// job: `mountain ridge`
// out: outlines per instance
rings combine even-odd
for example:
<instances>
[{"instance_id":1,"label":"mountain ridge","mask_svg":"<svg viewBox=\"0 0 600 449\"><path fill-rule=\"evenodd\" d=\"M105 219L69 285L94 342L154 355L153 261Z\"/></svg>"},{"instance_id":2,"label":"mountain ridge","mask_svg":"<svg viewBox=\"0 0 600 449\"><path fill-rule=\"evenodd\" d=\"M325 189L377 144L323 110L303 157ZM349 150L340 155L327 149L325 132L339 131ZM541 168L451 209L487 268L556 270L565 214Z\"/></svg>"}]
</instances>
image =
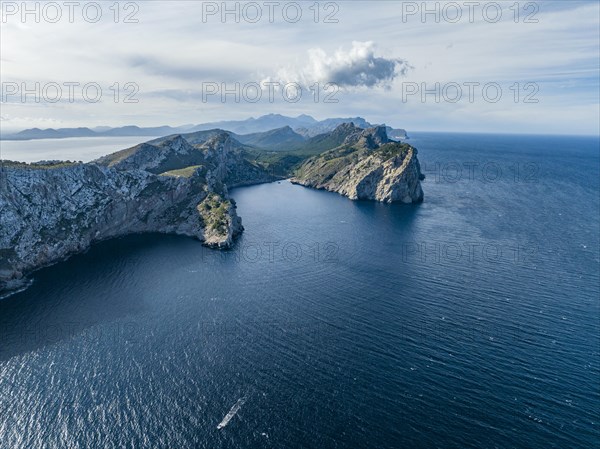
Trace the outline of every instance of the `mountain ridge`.
<instances>
[{"instance_id":1,"label":"mountain ridge","mask_svg":"<svg viewBox=\"0 0 600 449\"><path fill-rule=\"evenodd\" d=\"M167 135L188 133L213 129L223 129L239 135L245 135L266 132L286 127L290 127L295 133L308 138L334 130L339 124L352 122L361 127L366 128L374 126L361 117L337 118L329 118L319 121L308 115L302 114L296 117L291 117L278 114L268 114L256 118L252 117L244 120L234 120L204 123L193 125L185 125L173 127L166 125L151 127L141 127L134 125L129 125L118 127L97 126L92 129L88 127L68 128L32 128L13 133L0 133L0 140L21 140L58 139L76 137L123 137L127 136L140 137L159 137ZM388 133L394 133L399 138L406 138L406 131L402 129L395 129L388 127Z\"/></svg>"}]
</instances>

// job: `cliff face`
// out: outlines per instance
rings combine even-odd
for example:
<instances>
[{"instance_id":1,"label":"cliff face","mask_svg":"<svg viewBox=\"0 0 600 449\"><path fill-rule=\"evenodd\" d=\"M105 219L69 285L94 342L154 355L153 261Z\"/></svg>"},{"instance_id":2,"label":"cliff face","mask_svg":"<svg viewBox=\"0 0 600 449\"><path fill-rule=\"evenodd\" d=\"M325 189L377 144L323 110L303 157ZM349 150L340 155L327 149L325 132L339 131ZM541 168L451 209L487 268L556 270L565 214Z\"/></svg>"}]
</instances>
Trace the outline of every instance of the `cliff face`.
<instances>
[{"instance_id":1,"label":"cliff face","mask_svg":"<svg viewBox=\"0 0 600 449\"><path fill-rule=\"evenodd\" d=\"M72 254L85 250L93 242L134 233L151 232L178 234L193 237L212 247L227 248L243 229L233 201L228 198L227 186L231 183L256 183L270 180L268 174L244 159L228 135L220 135L195 148L179 137L164 142L159 146L143 144L87 164L26 165L15 163L6 163L0 179L0 290L17 287L24 273L58 261Z\"/></svg>"},{"instance_id":2,"label":"cliff face","mask_svg":"<svg viewBox=\"0 0 600 449\"><path fill-rule=\"evenodd\" d=\"M341 146L309 159L297 170L292 182L309 187L336 192L355 200L373 200L389 203L393 202L414 203L423 201L423 193L420 181L424 178L421 173L416 149L407 144L389 141L384 127L376 127L365 130L348 130L348 136Z\"/></svg>"}]
</instances>

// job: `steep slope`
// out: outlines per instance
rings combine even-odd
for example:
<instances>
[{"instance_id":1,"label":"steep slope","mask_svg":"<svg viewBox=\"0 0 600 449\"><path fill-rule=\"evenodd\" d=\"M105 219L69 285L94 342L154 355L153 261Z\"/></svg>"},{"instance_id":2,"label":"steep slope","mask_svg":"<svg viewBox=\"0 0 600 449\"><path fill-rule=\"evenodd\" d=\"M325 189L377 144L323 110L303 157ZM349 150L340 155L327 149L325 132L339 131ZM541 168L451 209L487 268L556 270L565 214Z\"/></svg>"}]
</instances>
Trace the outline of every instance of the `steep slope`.
<instances>
[{"instance_id":1,"label":"steep slope","mask_svg":"<svg viewBox=\"0 0 600 449\"><path fill-rule=\"evenodd\" d=\"M316 135L307 140L302 148L313 154L318 154L337 147L341 145L352 136L358 136L363 130L362 128L358 127L352 122L346 122L341 124L331 131Z\"/></svg>"},{"instance_id":2,"label":"steep slope","mask_svg":"<svg viewBox=\"0 0 600 449\"><path fill-rule=\"evenodd\" d=\"M221 129L215 128L213 129L205 130L179 134L186 139L189 144L194 145L201 144L205 142L212 137L223 133L227 133L232 134L232 133ZM165 136L146 142L150 144L157 145L176 136L178 134L173 134Z\"/></svg>"},{"instance_id":3,"label":"steep slope","mask_svg":"<svg viewBox=\"0 0 600 449\"><path fill-rule=\"evenodd\" d=\"M309 187L336 192L355 200L373 200L389 203L393 202L414 203L423 201L423 193L420 182L424 178L421 173L416 149L407 144L390 141L387 137L385 127L381 126L350 134L339 147L309 159L298 168L292 182Z\"/></svg>"},{"instance_id":4,"label":"steep slope","mask_svg":"<svg viewBox=\"0 0 600 449\"><path fill-rule=\"evenodd\" d=\"M176 135L155 145L151 143L143 143L98 159L95 163L120 170L142 169L156 174L188 166L201 164L205 162L204 154L196 148L188 143L189 142L180 135Z\"/></svg>"},{"instance_id":5,"label":"steep slope","mask_svg":"<svg viewBox=\"0 0 600 449\"><path fill-rule=\"evenodd\" d=\"M159 176L143 170L120 171L94 164L78 164L58 168L30 166L5 167L3 173L3 186L0 196L0 210L2 233L0 237L0 289L8 280L19 278L24 272L59 261L69 255L86 249L91 243L113 237L142 232L155 232L179 234L194 237L214 246L228 246L235 234L241 232L241 224L234 210L230 211L231 224L217 238L212 234L207 242L203 217L197 206L208 196L204 178L199 173L188 177Z\"/></svg>"},{"instance_id":6,"label":"steep slope","mask_svg":"<svg viewBox=\"0 0 600 449\"><path fill-rule=\"evenodd\" d=\"M343 123L331 131L318 135L308 139L298 146L288 151L274 151L260 150L255 148L247 150L251 157L268 168L269 171L278 175L288 177L304 162L309 158L320 154L343 145L349 145L357 143L364 130L356 126L352 123Z\"/></svg>"},{"instance_id":7,"label":"steep slope","mask_svg":"<svg viewBox=\"0 0 600 449\"><path fill-rule=\"evenodd\" d=\"M219 172L219 178L226 186L233 187L249 183L268 182L273 178L260 166L251 162L245 155L245 147L227 132L220 130L171 136L143 143L98 159L93 163L121 170L142 169L155 174L172 173L191 167L202 167L211 180L211 173Z\"/></svg>"},{"instance_id":8,"label":"steep slope","mask_svg":"<svg viewBox=\"0 0 600 449\"><path fill-rule=\"evenodd\" d=\"M0 290L16 287L23 281L23 274L40 267L54 263L74 253L85 250L93 242L134 233L149 232L169 233L189 236L199 239L209 247L228 248L243 228L234 203L228 196L228 187L269 181L274 179L259 166L244 159L242 146L226 133L220 133L198 146L193 146L180 136L176 136L157 145L143 144L108 156L89 164L56 163L28 164L4 162L0 175L0 267Z\"/></svg>"}]
</instances>

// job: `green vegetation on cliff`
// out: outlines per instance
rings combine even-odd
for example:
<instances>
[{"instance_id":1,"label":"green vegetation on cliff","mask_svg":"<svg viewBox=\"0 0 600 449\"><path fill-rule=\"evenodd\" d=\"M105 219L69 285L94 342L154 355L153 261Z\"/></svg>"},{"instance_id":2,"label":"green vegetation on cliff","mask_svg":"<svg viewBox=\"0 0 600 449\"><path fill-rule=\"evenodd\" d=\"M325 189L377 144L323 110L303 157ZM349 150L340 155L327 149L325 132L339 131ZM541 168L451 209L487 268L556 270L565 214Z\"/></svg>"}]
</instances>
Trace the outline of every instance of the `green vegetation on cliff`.
<instances>
[{"instance_id":1,"label":"green vegetation on cliff","mask_svg":"<svg viewBox=\"0 0 600 449\"><path fill-rule=\"evenodd\" d=\"M210 230L218 234L226 234L229 223L229 210L231 206L231 202L220 195L215 193L210 193L198 206L198 210L203 220L206 227Z\"/></svg>"},{"instance_id":2,"label":"green vegetation on cliff","mask_svg":"<svg viewBox=\"0 0 600 449\"><path fill-rule=\"evenodd\" d=\"M195 165L180 169L168 171L160 174L164 176L183 177L188 178L194 175L199 168L200 170L200 174L206 175L205 174L206 171L204 165Z\"/></svg>"}]
</instances>

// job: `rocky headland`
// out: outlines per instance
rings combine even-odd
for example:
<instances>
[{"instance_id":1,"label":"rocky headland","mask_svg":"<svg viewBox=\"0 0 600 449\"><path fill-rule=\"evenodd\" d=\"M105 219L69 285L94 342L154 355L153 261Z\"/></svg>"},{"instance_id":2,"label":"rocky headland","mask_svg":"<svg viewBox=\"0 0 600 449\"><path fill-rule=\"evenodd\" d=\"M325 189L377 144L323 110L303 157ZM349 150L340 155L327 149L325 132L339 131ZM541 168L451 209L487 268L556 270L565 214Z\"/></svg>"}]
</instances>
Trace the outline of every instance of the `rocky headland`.
<instances>
[{"instance_id":1,"label":"rocky headland","mask_svg":"<svg viewBox=\"0 0 600 449\"><path fill-rule=\"evenodd\" d=\"M37 268L52 264L72 254L86 250L93 242L130 234L152 232L184 235L196 238L209 247L228 248L243 229L234 201L228 196L228 187L249 183L269 182L274 179L263 169L243 158L241 146L226 133L220 133L200 145L192 146L179 135L155 145L145 143L86 164L57 162L26 164L4 161L0 179L0 291L19 287L24 281L23 275Z\"/></svg>"},{"instance_id":2,"label":"rocky headland","mask_svg":"<svg viewBox=\"0 0 600 449\"><path fill-rule=\"evenodd\" d=\"M385 127L376 127L363 130L350 123L342 126L347 136L340 146L310 158L299 167L291 181L308 187L327 190L341 194L355 200L371 200L388 203L394 202L415 203L423 201L423 192L420 181L424 179L417 156L417 150L408 144L392 141L387 136Z\"/></svg>"},{"instance_id":3,"label":"rocky headland","mask_svg":"<svg viewBox=\"0 0 600 449\"><path fill-rule=\"evenodd\" d=\"M267 182L286 177L296 184L337 192L350 198L387 202L415 203L423 200L422 178L416 149L407 144L389 140L385 125L364 129L345 122L333 130L310 138L301 147L286 128L251 137L252 143L241 143L233 133L216 129L160 138L106 156L89 163L51 161L28 164L2 160L0 172L0 292L21 288L28 282L25 276L32 271L57 262L75 253L85 251L95 242L136 233L162 233L183 235L199 239L205 246L228 249L243 230L241 218L237 215L235 202L229 195L229 188ZM269 149L257 147L257 142L269 141ZM281 169L278 177L272 174Z\"/></svg>"}]
</instances>

